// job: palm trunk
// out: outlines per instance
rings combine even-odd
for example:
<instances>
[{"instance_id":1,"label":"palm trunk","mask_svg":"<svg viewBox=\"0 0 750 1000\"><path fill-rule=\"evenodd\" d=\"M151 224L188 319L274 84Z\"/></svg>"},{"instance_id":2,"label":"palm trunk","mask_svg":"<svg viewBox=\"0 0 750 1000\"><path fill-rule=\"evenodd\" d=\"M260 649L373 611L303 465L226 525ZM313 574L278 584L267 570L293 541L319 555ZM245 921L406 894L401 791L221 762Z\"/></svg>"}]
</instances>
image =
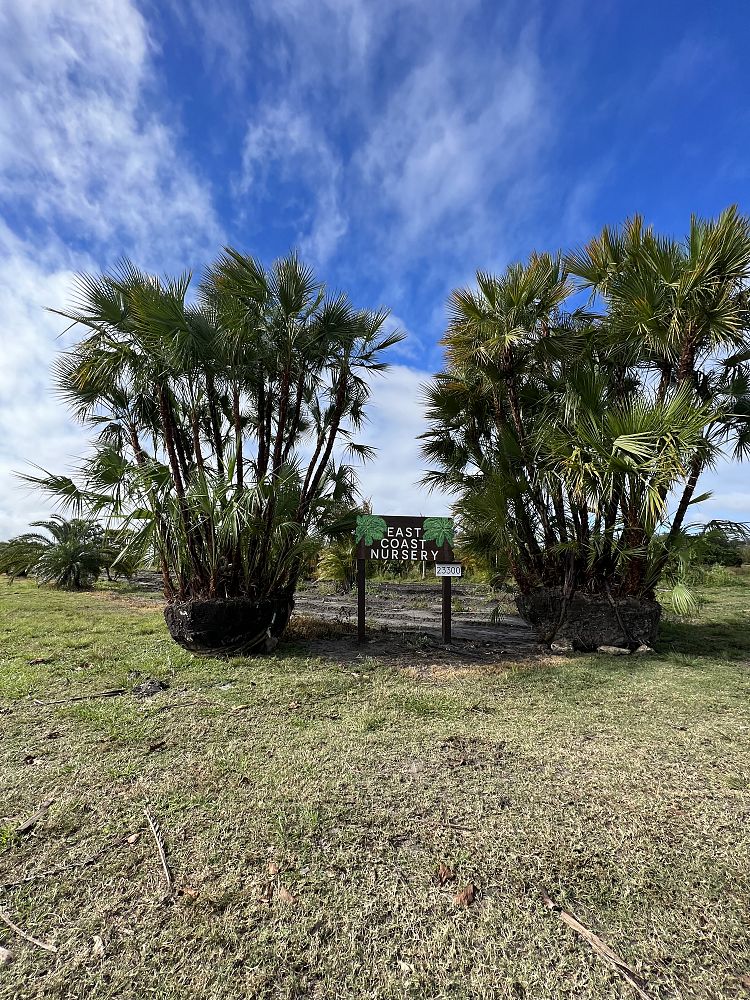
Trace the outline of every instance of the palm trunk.
<instances>
[{"instance_id":1,"label":"palm trunk","mask_svg":"<svg viewBox=\"0 0 750 1000\"><path fill-rule=\"evenodd\" d=\"M171 407L166 391L163 386L158 386L157 391L162 428L170 469L178 498L183 502L185 498L185 491L175 444L174 423Z\"/></svg>"},{"instance_id":2,"label":"palm trunk","mask_svg":"<svg viewBox=\"0 0 750 1000\"><path fill-rule=\"evenodd\" d=\"M240 407L240 395L238 385L233 386L233 419L235 436L236 483L238 492L243 489L244 482L242 425Z\"/></svg>"},{"instance_id":3,"label":"palm trunk","mask_svg":"<svg viewBox=\"0 0 750 1000\"><path fill-rule=\"evenodd\" d=\"M203 475L205 473L205 468L200 439L200 429L197 415L194 411L191 416L191 425L193 444L193 449L197 467Z\"/></svg>"},{"instance_id":4,"label":"palm trunk","mask_svg":"<svg viewBox=\"0 0 750 1000\"><path fill-rule=\"evenodd\" d=\"M687 511L694 494L698 481L703 470L703 457L698 453L692 458L687 482L681 498L666 541L666 547L669 548L681 530Z\"/></svg>"},{"instance_id":5,"label":"palm trunk","mask_svg":"<svg viewBox=\"0 0 750 1000\"><path fill-rule=\"evenodd\" d=\"M290 378L290 372L287 365L282 374L280 388L276 435L274 443L272 468L274 473L277 473L281 465L281 458L284 445L289 402Z\"/></svg>"},{"instance_id":6,"label":"palm trunk","mask_svg":"<svg viewBox=\"0 0 750 1000\"><path fill-rule=\"evenodd\" d=\"M343 414L346 396L346 377L349 372L341 371L340 380L335 399L334 408L325 449L312 476L309 481L306 494L302 496L297 518L301 523L306 516L311 502L315 494L323 474L328 465Z\"/></svg>"},{"instance_id":7,"label":"palm trunk","mask_svg":"<svg viewBox=\"0 0 750 1000\"><path fill-rule=\"evenodd\" d=\"M217 464L217 469L220 475L224 476L224 457L223 440L221 432L221 425L218 412L217 403L217 391L213 375L210 371L206 371L205 375L209 415Z\"/></svg>"},{"instance_id":8,"label":"palm trunk","mask_svg":"<svg viewBox=\"0 0 750 1000\"><path fill-rule=\"evenodd\" d=\"M164 525L158 510L158 505L154 502L153 493L148 489L151 504L157 526L156 536L159 548L159 559L162 576L164 595L167 600L172 599L175 595L175 588L170 575L168 563L163 548L162 538L164 531ZM137 464L140 468L144 468L148 457L141 446L135 425L128 421L128 428L131 444Z\"/></svg>"},{"instance_id":9,"label":"palm trunk","mask_svg":"<svg viewBox=\"0 0 750 1000\"><path fill-rule=\"evenodd\" d=\"M298 380L295 399L294 409L291 423L282 455L282 464L287 461L296 443L300 425L302 406L304 391L304 373L302 373Z\"/></svg>"},{"instance_id":10,"label":"palm trunk","mask_svg":"<svg viewBox=\"0 0 750 1000\"><path fill-rule=\"evenodd\" d=\"M199 581L205 582L205 575L201 560L195 546L192 521L187 505L184 485L181 474L175 446L175 430L173 412L164 386L159 385L157 391L163 434L176 494L187 547L191 563L191 569ZM180 580L180 592L184 591L184 581Z\"/></svg>"}]
</instances>

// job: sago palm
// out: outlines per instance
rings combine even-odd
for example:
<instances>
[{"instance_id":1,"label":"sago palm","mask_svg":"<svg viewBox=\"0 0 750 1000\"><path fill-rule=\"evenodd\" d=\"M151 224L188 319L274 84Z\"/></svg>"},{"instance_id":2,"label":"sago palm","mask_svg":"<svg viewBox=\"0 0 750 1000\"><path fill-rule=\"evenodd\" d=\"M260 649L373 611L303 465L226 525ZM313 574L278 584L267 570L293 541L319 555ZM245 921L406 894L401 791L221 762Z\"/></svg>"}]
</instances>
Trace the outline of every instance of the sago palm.
<instances>
[{"instance_id":1,"label":"sago palm","mask_svg":"<svg viewBox=\"0 0 750 1000\"><path fill-rule=\"evenodd\" d=\"M32 527L42 528L45 532L27 532L4 543L0 552L0 572L8 575L11 581L18 576L32 576L40 583L49 584L61 589L77 590L92 586L102 571L105 560L102 529L96 524L82 519L66 520L58 516L48 520L32 522Z\"/></svg>"}]
</instances>

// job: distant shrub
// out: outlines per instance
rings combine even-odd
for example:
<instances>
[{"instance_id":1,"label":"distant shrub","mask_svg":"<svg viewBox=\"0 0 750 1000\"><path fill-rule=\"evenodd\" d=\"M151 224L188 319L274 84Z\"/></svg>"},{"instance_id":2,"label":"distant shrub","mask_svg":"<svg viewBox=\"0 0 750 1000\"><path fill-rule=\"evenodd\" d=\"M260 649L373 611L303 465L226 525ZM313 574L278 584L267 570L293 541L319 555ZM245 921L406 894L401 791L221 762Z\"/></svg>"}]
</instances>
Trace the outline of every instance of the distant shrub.
<instances>
[{"instance_id":1,"label":"distant shrub","mask_svg":"<svg viewBox=\"0 0 750 1000\"><path fill-rule=\"evenodd\" d=\"M732 586L736 585L738 581L737 576L728 566L717 563L711 566L705 567L699 581L703 587L714 588Z\"/></svg>"},{"instance_id":2,"label":"distant shrub","mask_svg":"<svg viewBox=\"0 0 750 1000\"><path fill-rule=\"evenodd\" d=\"M727 567L742 565L743 559L740 545L736 541L729 539L721 530L716 529L705 532L694 541L695 557L695 562L701 565L715 565Z\"/></svg>"},{"instance_id":3,"label":"distant shrub","mask_svg":"<svg viewBox=\"0 0 750 1000\"><path fill-rule=\"evenodd\" d=\"M345 537L325 546L320 552L315 574L317 580L336 583L341 590L348 591L352 588L356 578L356 548L353 538Z\"/></svg>"}]
</instances>

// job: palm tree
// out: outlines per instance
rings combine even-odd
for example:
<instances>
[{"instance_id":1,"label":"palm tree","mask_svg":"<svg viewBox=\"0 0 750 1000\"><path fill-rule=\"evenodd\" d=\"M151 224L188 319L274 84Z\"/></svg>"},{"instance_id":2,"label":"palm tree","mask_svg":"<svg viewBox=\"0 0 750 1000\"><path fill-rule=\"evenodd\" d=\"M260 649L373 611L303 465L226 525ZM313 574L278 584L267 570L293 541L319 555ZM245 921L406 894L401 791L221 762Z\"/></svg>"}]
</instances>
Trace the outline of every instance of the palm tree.
<instances>
[{"instance_id":1,"label":"palm tree","mask_svg":"<svg viewBox=\"0 0 750 1000\"><path fill-rule=\"evenodd\" d=\"M110 274L79 277L73 307L59 313L86 331L84 338L57 361L56 387L81 422L98 432L94 452L74 478L47 474L26 477L78 511L108 515L132 535L134 546L153 545L161 566L169 626L177 640L190 648L217 647L226 652L272 647L291 613L294 589L318 528L354 506L357 482L350 459L367 460L373 451L352 439L364 422L372 375L386 370L383 353L401 339L401 334L383 332L388 312L356 310L344 295L330 295L293 253L266 270L257 260L227 248L205 274L194 298L189 298L190 276L159 280L127 262Z\"/></svg>"},{"instance_id":2,"label":"palm tree","mask_svg":"<svg viewBox=\"0 0 750 1000\"><path fill-rule=\"evenodd\" d=\"M28 532L14 538L3 544L0 550L0 572L8 575L11 581L18 576L33 576L39 583L50 584L57 588L75 590L87 588L95 582L103 569L102 528L91 522L79 519L67 520L57 516L49 520L32 522L31 526L44 529L47 533Z\"/></svg>"},{"instance_id":3,"label":"palm tree","mask_svg":"<svg viewBox=\"0 0 750 1000\"><path fill-rule=\"evenodd\" d=\"M685 244L656 236L637 219L616 232L607 230L583 250L567 256L534 255L526 265L514 264L501 276L477 274L477 288L454 291L446 338L446 366L427 389L429 430L424 436L424 453L435 465L425 483L452 491L468 543L484 553L501 553L520 586L519 608L548 641L560 634L589 649L601 642L633 645L654 638L659 617L656 590L681 529L701 472L731 443L735 457L743 457L750 439L750 382L747 325L747 281L750 276L750 232L747 220L731 210L712 223L694 220ZM592 293L587 306L570 307L571 298L586 288ZM690 604L684 586L672 591L684 611Z\"/></svg>"},{"instance_id":4,"label":"palm tree","mask_svg":"<svg viewBox=\"0 0 750 1000\"><path fill-rule=\"evenodd\" d=\"M688 237L682 242L658 236L636 216L618 232L606 228L600 236L566 259L569 272L580 279L579 288L588 289L605 303L615 335L639 345L642 363L657 377L656 398L662 399L675 390L687 385L711 410L712 419L706 424L703 446L693 453L670 528L672 540L679 534L702 472L713 463L723 447L739 460L750 455L750 343L748 338L750 257L750 220L731 207L712 222L692 216Z\"/></svg>"}]
</instances>

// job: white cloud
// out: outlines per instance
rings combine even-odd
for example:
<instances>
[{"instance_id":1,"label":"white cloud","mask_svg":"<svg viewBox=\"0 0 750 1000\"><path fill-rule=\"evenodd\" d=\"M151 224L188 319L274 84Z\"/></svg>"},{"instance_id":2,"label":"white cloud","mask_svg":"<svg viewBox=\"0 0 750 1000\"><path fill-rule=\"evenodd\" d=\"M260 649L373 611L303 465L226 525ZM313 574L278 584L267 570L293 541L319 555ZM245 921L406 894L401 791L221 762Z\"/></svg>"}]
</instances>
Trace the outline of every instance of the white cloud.
<instances>
[{"instance_id":1,"label":"white cloud","mask_svg":"<svg viewBox=\"0 0 750 1000\"><path fill-rule=\"evenodd\" d=\"M195 41L201 59L213 84L229 84L237 89L241 87L249 70L255 66L255 59L247 57L252 36L247 19L248 6L240 0L211 0L210 4L202 0L170 0L169 7L187 36Z\"/></svg>"},{"instance_id":2,"label":"white cloud","mask_svg":"<svg viewBox=\"0 0 750 1000\"><path fill-rule=\"evenodd\" d=\"M417 438L426 428L421 387L431 378L431 373L402 365L394 365L383 378L373 382L372 402L368 410L370 422L358 438L377 448L377 455L374 461L365 465L359 473L361 495L371 500L375 512L387 514L440 515L449 511L449 498L439 493L429 493L417 484L426 469Z\"/></svg>"},{"instance_id":3,"label":"white cloud","mask_svg":"<svg viewBox=\"0 0 750 1000\"><path fill-rule=\"evenodd\" d=\"M734 515L733 519L745 521L750 523L750 491L735 491L731 492L716 492L710 499L706 501L702 508L710 513L712 517L720 517L724 514L728 519L730 514ZM711 485L711 477L707 477L706 481L703 485Z\"/></svg>"},{"instance_id":4,"label":"white cloud","mask_svg":"<svg viewBox=\"0 0 750 1000\"><path fill-rule=\"evenodd\" d=\"M347 218L341 207L339 194L341 163L326 140L319 123L315 124L307 113L293 108L287 101L265 108L248 127L243 149L243 172L239 187L241 192L257 196L263 192L269 173L273 172L274 183L291 182L305 190L307 197L295 204L299 248L303 256L308 256L318 265L325 263L335 251L348 226Z\"/></svg>"},{"instance_id":5,"label":"white cloud","mask_svg":"<svg viewBox=\"0 0 750 1000\"><path fill-rule=\"evenodd\" d=\"M553 128L552 92L541 68L533 25L517 36L509 18L491 17L492 42L466 57L461 37L474 29L475 3L385 1L376 9L361 0L343 2L282 0L274 5L252 5L255 18L275 29L271 55L261 55L271 68L260 112L249 115L240 188L258 208L268 204L270 192L262 181L273 171L275 211L284 207L296 230L296 242L320 264L335 256L344 236L370 280L383 282L381 296L405 313L411 280L418 266L421 283L443 299L467 269L505 264L507 246L526 228L538 192L538 157ZM278 180L303 188L306 198L286 204L278 200ZM350 262L340 257L334 262L346 268Z\"/></svg>"},{"instance_id":6,"label":"white cloud","mask_svg":"<svg viewBox=\"0 0 750 1000\"><path fill-rule=\"evenodd\" d=\"M37 234L23 239L0 222L0 539L17 532L49 510L43 498L18 483L11 474L31 462L62 472L85 450L86 439L51 393L48 368L65 341L57 338L65 323L45 311L45 307L63 305L68 300L74 269L98 270L123 254L134 255L142 266L168 270L202 263L206 250L222 240L208 188L191 169L168 118L169 108L155 112L153 68L154 45L139 9L129 0L6 0L0 7L0 38L4 57L0 63L0 201L11 207L5 218L22 220L18 230ZM89 246L86 254L75 248Z\"/></svg>"},{"instance_id":7,"label":"white cloud","mask_svg":"<svg viewBox=\"0 0 750 1000\"><path fill-rule=\"evenodd\" d=\"M697 489L698 494L712 490L712 496L702 503L691 508L689 516L693 521L702 523L711 519L718 518L750 522L750 463L739 464L724 458L715 468L702 476Z\"/></svg>"},{"instance_id":8,"label":"white cloud","mask_svg":"<svg viewBox=\"0 0 750 1000\"><path fill-rule=\"evenodd\" d=\"M46 516L49 509L41 495L32 492L15 478L14 472L31 472L30 462L59 472L86 447L83 432L71 423L64 409L50 393L49 371L51 360L66 342L59 339L61 320L45 311L45 306L66 301L73 273L65 268L50 270L35 261L31 249L0 231L0 314L2 318L0 382L0 540L19 533L32 521Z\"/></svg>"},{"instance_id":9,"label":"white cloud","mask_svg":"<svg viewBox=\"0 0 750 1000\"><path fill-rule=\"evenodd\" d=\"M128 249L146 262L165 266L179 258L182 267L220 236L208 187L191 170L171 128L150 107L154 47L143 18L134 3L123 0L6 0L0 11L3 59L0 63L0 197L24 207L52 227L67 226L77 241L86 240L104 248Z\"/></svg>"},{"instance_id":10,"label":"white cloud","mask_svg":"<svg viewBox=\"0 0 750 1000\"><path fill-rule=\"evenodd\" d=\"M270 58L301 91L325 81L346 82L350 85L340 89L340 104L347 106L356 101L360 91L359 84L352 90L351 83L362 83L374 70L371 58L391 22L393 12L404 5L397 0L384 0L377 7L369 0L277 0L273 3L256 2L251 6L259 22L273 28L277 34L277 44L270 53Z\"/></svg>"},{"instance_id":11,"label":"white cloud","mask_svg":"<svg viewBox=\"0 0 750 1000\"><path fill-rule=\"evenodd\" d=\"M499 55L491 64L469 70L453 59L450 51L436 52L429 61L416 67L392 94L382 116L373 129L359 161L364 178L374 192L380 192L381 202L395 211L400 242L411 245L450 221L471 240L477 227L486 229L489 204L501 186L516 183L537 148L546 123L541 105L538 67L531 46L524 44L511 56Z\"/></svg>"}]
</instances>

